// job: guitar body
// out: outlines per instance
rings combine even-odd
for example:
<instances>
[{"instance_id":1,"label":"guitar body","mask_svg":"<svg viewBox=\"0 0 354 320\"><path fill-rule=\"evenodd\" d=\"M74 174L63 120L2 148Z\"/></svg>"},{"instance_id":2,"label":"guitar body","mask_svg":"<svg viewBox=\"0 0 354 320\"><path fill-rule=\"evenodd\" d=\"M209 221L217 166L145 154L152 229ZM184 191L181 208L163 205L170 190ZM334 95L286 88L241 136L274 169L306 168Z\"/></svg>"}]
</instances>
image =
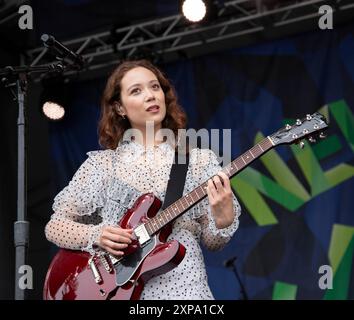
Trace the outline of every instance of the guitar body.
<instances>
[{"instance_id":1,"label":"guitar body","mask_svg":"<svg viewBox=\"0 0 354 320\"><path fill-rule=\"evenodd\" d=\"M152 236L149 242L141 246L136 239L126 250L122 259L112 261L108 255L100 256L92 256L86 252L72 250L60 249L51 263L46 276L43 295L45 300L120 300L139 299L145 283L152 277L168 272L177 266L185 256L185 247L176 240L165 242L173 229L170 224ZM161 201L150 192L139 197L132 208L128 210L120 221L119 226L123 228L134 228L156 216L161 206Z\"/></svg>"}]
</instances>

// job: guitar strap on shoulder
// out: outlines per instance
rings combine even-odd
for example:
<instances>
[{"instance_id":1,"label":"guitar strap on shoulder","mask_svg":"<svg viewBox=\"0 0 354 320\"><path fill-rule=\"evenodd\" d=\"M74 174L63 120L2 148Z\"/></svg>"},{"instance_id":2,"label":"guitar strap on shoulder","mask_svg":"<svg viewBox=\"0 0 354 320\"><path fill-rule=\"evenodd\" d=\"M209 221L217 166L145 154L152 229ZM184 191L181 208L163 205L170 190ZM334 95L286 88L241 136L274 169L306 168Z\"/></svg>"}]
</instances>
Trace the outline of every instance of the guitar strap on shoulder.
<instances>
[{"instance_id":1,"label":"guitar strap on shoulder","mask_svg":"<svg viewBox=\"0 0 354 320\"><path fill-rule=\"evenodd\" d=\"M176 201L182 197L188 168L189 160L189 154L184 155L186 160L185 163L178 163L178 152L175 152L175 160L171 168L170 177L168 183L164 202L162 206L162 210L163 210Z\"/></svg>"}]
</instances>

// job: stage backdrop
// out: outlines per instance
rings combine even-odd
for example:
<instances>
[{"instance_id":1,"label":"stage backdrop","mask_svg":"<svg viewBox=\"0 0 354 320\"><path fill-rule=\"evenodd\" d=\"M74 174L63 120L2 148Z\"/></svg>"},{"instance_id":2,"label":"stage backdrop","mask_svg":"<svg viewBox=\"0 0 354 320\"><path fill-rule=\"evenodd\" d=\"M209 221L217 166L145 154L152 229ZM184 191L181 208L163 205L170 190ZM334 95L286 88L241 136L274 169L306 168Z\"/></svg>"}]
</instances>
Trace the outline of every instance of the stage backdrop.
<instances>
[{"instance_id":1,"label":"stage backdrop","mask_svg":"<svg viewBox=\"0 0 354 320\"><path fill-rule=\"evenodd\" d=\"M162 66L177 88L179 99L189 118L188 128L232 129L232 158L236 157L248 149L263 137L276 131L286 123L318 110L328 118L330 125L327 139L301 150L296 146L282 146L272 150L241 173L232 179L232 186L242 206L239 229L225 249L219 252L209 252L203 249L211 288L216 299L243 299L235 272L224 266L225 261L234 257L236 269L250 299L354 299L353 254L354 246L353 181L354 121L353 117L354 97L354 25L327 31L319 31L286 39L228 51ZM54 164L53 173L56 184L53 196L67 184L78 167L86 158L86 152L99 148L97 141L97 125L99 114L99 102L106 79L70 84L71 100L68 116L65 120L51 125L51 145ZM331 266L333 274L333 289L323 290L319 285L322 275L330 275L319 268L326 265Z\"/></svg>"}]
</instances>

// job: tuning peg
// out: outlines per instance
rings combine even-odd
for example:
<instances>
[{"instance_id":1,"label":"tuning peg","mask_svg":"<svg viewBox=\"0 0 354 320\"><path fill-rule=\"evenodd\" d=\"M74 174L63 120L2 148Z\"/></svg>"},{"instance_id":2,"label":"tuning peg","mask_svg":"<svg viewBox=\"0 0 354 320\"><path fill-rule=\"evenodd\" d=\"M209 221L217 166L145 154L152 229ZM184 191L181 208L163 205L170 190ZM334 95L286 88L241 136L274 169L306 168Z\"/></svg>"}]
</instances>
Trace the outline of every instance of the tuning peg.
<instances>
[{"instance_id":1,"label":"tuning peg","mask_svg":"<svg viewBox=\"0 0 354 320\"><path fill-rule=\"evenodd\" d=\"M311 136L308 138L309 142L314 143L316 142L316 139Z\"/></svg>"},{"instance_id":2,"label":"tuning peg","mask_svg":"<svg viewBox=\"0 0 354 320\"><path fill-rule=\"evenodd\" d=\"M300 141L299 146L302 150L305 146L305 143L302 141Z\"/></svg>"},{"instance_id":3,"label":"tuning peg","mask_svg":"<svg viewBox=\"0 0 354 320\"><path fill-rule=\"evenodd\" d=\"M322 139L326 138L326 134L325 136L324 132L322 132L319 134L319 138Z\"/></svg>"},{"instance_id":4,"label":"tuning peg","mask_svg":"<svg viewBox=\"0 0 354 320\"><path fill-rule=\"evenodd\" d=\"M296 125L298 125L298 126L302 124L301 120L299 119L296 120Z\"/></svg>"},{"instance_id":5,"label":"tuning peg","mask_svg":"<svg viewBox=\"0 0 354 320\"><path fill-rule=\"evenodd\" d=\"M306 117L307 120L311 120L312 118L313 117L309 114L307 114Z\"/></svg>"},{"instance_id":6,"label":"tuning peg","mask_svg":"<svg viewBox=\"0 0 354 320\"><path fill-rule=\"evenodd\" d=\"M290 130L291 129L291 125L287 124L286 124L285 128L286 130Z\"/></svg>"}]
</instances>

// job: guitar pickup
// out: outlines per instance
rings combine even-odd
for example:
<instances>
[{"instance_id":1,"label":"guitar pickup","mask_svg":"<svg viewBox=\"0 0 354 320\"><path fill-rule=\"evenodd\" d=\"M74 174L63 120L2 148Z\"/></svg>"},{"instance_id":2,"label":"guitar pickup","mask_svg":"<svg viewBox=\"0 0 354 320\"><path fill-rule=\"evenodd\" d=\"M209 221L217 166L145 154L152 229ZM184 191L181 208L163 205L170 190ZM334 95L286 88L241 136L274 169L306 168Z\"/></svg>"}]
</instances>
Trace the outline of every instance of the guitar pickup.
<instances>
[{"instance_id":1,"label":"guitar pickup","mask_svg":"<svg viewBox=\"0 0 354 320\"><path fill-rule=\"evenodd\" d=\"M102 278L98 269L95 263L95 256L91 256L91 257L88 262L88 264L93 274L94 279L97 284L101 282L102 280Z\"/></svg>"},{"instance_id":2,"label":"guitar pickup","mask_svg":"<svg viewBox=\"0 0 354 320\"><path fill-rule=\"evenodd\" d=\"M151 239L149 234L147 230L146 229L144 224L142 224L140 225L134 229L134 233L137 238L139 242L140 246L142 246L149 242Z\"/></svg>"}]
</instances>

